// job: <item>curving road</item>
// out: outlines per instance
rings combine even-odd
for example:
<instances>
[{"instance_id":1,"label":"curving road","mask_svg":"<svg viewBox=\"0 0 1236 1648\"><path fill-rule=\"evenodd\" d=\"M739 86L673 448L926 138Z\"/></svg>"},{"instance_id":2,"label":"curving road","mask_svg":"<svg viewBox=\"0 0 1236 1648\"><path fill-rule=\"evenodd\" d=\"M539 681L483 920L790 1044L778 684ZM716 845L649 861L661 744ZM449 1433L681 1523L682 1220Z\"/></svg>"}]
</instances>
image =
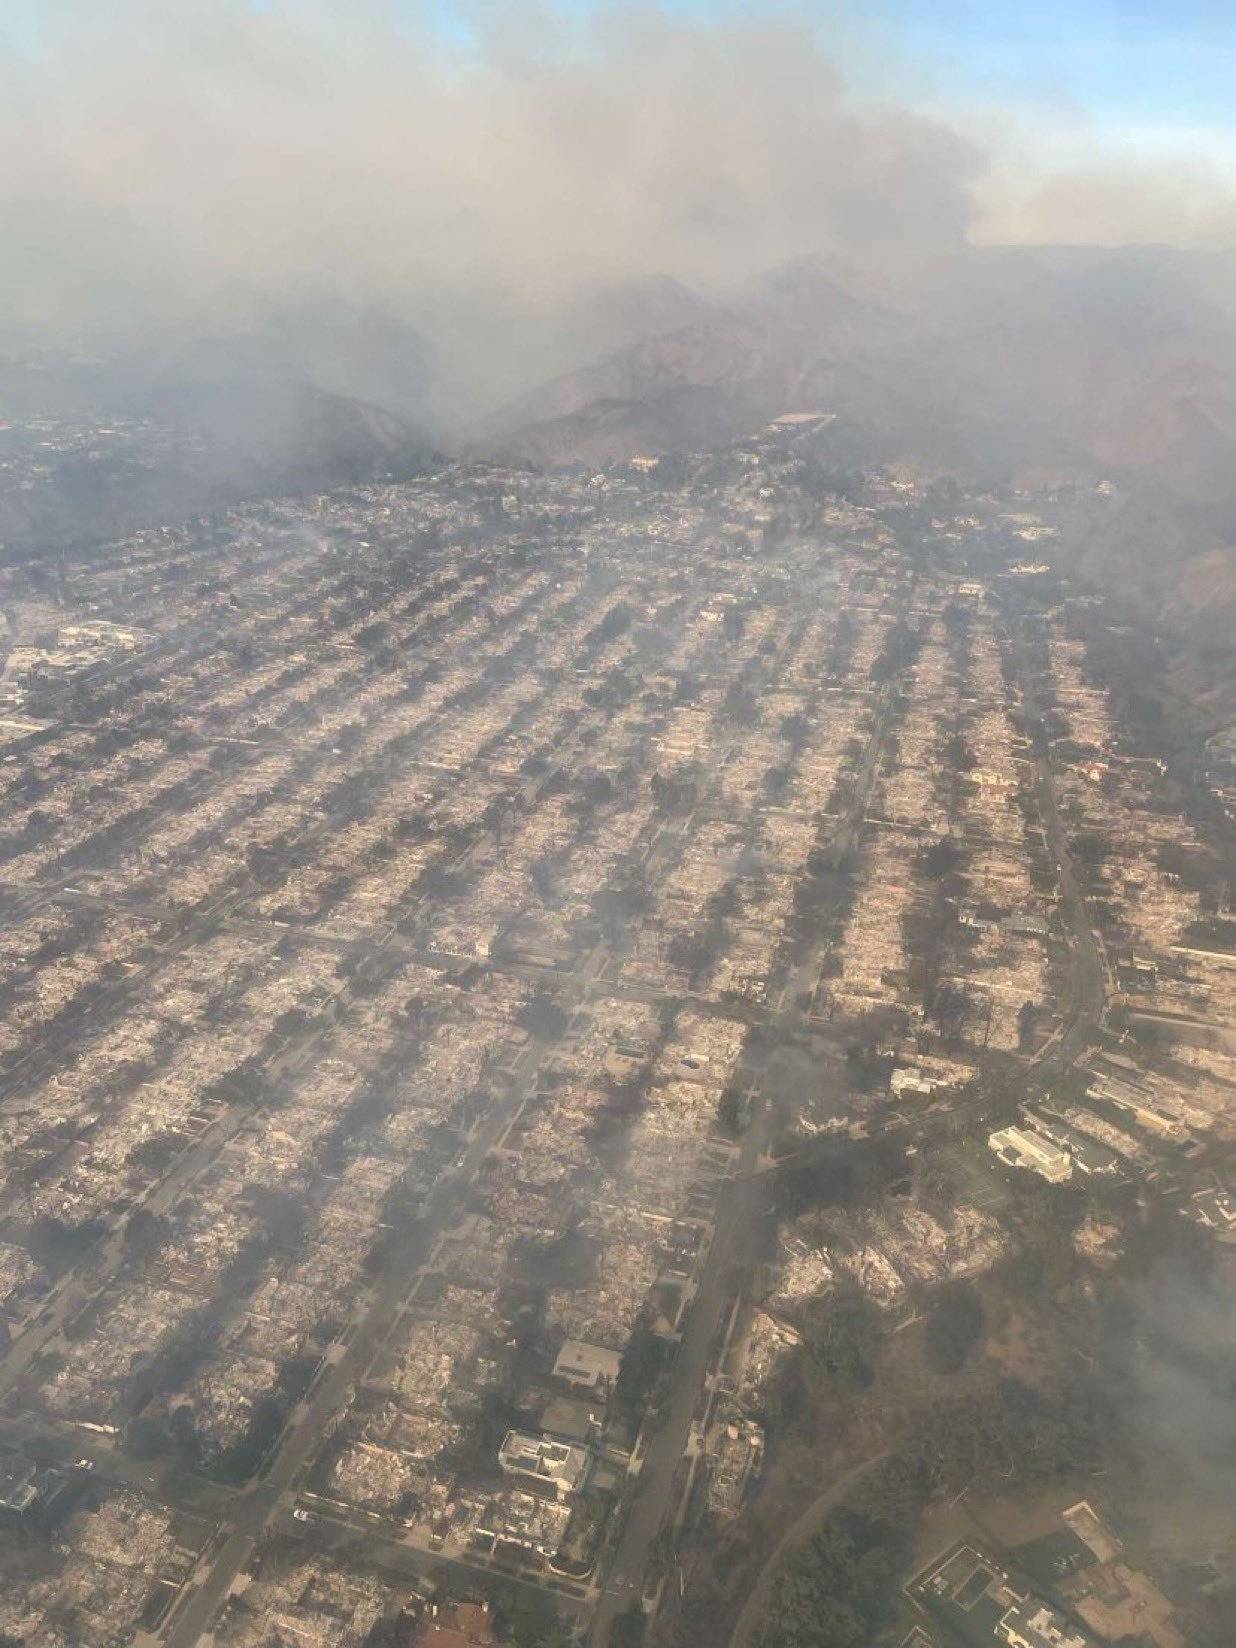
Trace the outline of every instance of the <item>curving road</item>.
<instances>
[{"instance_id":1,"label":"curving road","mask_svg":"<svg viewBox=\"0 0 1236 1648\"><path fill-rule=\"evenodd\" d=\"M840 1504L851 1489L889 1454L887 1448L853 1466L830 1484L795 1520L785 1531L763 1566L731 1634L729 1648L744 1648L760 1621L769 1599L780 1562L791 1549L809 1539L819 1528L828 1514Z\"/></svg>"}]
</instances>

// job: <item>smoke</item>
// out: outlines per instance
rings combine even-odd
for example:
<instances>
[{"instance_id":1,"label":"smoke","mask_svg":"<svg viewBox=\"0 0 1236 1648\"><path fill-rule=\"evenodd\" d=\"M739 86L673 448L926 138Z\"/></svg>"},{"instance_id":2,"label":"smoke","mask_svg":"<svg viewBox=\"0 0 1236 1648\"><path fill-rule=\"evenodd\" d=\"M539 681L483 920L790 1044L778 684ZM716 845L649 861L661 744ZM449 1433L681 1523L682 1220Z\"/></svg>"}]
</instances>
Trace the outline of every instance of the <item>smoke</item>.
<instances>
[{"instance_id":1,"label":"smoke","mask_svg":"<svg viewBox=\"0 0 1236 1648\"><path fill-rule=\"evenodd\" d=\"M247 5L243 0L130 0L115 7L61 5L35 49L9 58L3 75L0 302L10 332L97 333L133 328L225 325L271 307L336 299L379 306L451 344L486 326L485 347L520 314L546 315L579 290L657 273L716 291L791 258L843 248L903 259L962 241L982 153L943 124L898 108L859 107L806 22L763 20L700 23L632 9L575 20L528 6L485 13L468 40L373 3Z\"/></svg>"},{"instance_id":2,"label":"smoke","mask_svg":"<svg viewBox=\"0 0 1236 1648\"><path fill-rule=\"evenodd\" d=\"M1212 132L1183 133L1153 129L1126 133L1121 140L1099 134L1084 120L1060 117L1054 124L1039 120L1006 129L1002 141L991 141L992 164L976 186L975 238L991 241L1112 246L1155 244L1205 250L1226 249L1236 245L1236 149Z\"/></svg>"},{"instance_id":3,"label":"smoke","mask_svg":"<svg viewBox=\"0 0 1236 1648\"><path fill-rule=\"evenodd\" d=\"M1231 195L1157 190L1161 211L1123 175L1039 176L1012 152L1001 161L994 126L929 115L850 90L832 50L852 61L869 89L874 45L812 12L691 18L650 9L586 10L483 4L467 18L373 0L130 0L53 0L38 36L0 58L1 342L44 335L93 347L126 336L198 336L262 325L273 315L345 303L393 317L428 339L458 402L493 400L533 377L564 306L652 276L670 276L715 298L794 258L838 256L896 281L963 248L970 236L1050 239L1154 233L1157 222L1191 236L1224 222Z\"/></svg>"},{"instance_id":4,"label":"smoke","mask_svg":"<svg viewBox=\"0 0 1236 1648\"><path fill-rule=\"evenodd\" d=\"M1130 1435L1149 1450L1150 1469L1161 1474L1164 1455L1174 1462L1170 1487L1165 1480L1160 1502L1146 1504L1143 1512L1160 1542L1173 1551L1208 1536L1217 1543L1227 1537L1228 1512L1236 1497L1236 1407L1233 1402L1236 1355L1236 1267L1223 1252L1213 1272L1202 1279L1177 1265L1159 1265L1133 1290L1137 1343L1120 1396ZM1216 1507L1221 1508L1219 1523L1205 1526L1205 1516ZM1193 1549L1208 1553L1210 1546L1195 1543Z\"/></svg>"}]
</instances>

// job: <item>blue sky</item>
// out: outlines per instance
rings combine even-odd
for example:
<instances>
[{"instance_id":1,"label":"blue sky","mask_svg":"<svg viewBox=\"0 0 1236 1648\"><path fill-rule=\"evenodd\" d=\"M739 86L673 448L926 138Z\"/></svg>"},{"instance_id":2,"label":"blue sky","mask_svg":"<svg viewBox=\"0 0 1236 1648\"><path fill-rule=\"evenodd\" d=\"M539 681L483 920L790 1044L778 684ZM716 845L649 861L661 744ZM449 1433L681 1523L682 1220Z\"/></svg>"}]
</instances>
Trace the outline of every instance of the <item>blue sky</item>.
<instances>
[{"instance_id":1,"label":"blue sky","mask_svg":"<svg viewBox=\"0 0 1236 1648\"><path fill-rule=\"evenodd\" d=\"M698 18L787 13L814 16L823 37L838 36L841 56L861 80L914 101L945 105L953 100L1083 116L1104 131L1188 136L1199 130L1236 141L1236 0L785 0L660 0L665 10ZM468 14L486 16L501 8L501 0L387 0L395 9L435 17L444 31L466 39ZM42 21L72 10L73 0L10 0L0 7L0 33L25 45L36 38ZM596 0L547 0L547 8L586 13ZM102 8L124 14L125 0L107 5ZM348 0L334 0L346 13ZM324 0L305 0L310 9Z\"/></svg>"},{"instance_id":2,"label":"blue sky","mask_svg":"<svg viewBox=\"0 0 1236 1648\"><path fill-rule=\"evenodd\" d=\"M62 312L75 312L81 294L58 275L63 223L81 224L83 288L100 258L123 280L209 303L220 281L333 282L410 301L483 283L498 246L531 294L621 270L668 269L690 282L746 278L754 264L806 256L850 232L856 202L867 202L876 222L981 242L1236 246L1236 0L658 0L583 0L0 0L0 35L33 50L34 64L0 60L0 122L12 163L0 193L29 207L28 264L39 276L20 281L21 257L7 248L0 272L25 302L51 282ZM475 49L487 72L451 73ZM813 29L817 53L796 34L763 22ZM701 33L657 24L666 15L700 25Z\"/></svg>"},{"instance_id":3,"label":"blue sky","mask_svg":"<svg viewBox=\"0 0 1236 1648\"><path fill-rule=\"evenodd\" d=\"M912 101L916 80L930 101L979 101L1078 111L1113 129L1165 127L1225 129L1236 136L1236 0L831 0L802 7L818 18L821 31L852 35L877 78L881 68ZM700 17L725 13L719 0L665 0L666 9ZM775 3L735 7L743 16L781 10Z\"/></svg>"},{"instance_id":4,"label":"blue sky","mask_svg":"<svg viewBox=\"0 0 1236 1648\"><path fill-rule=\"evenodd\" d=\"M784 14L813 17L824 40L836 35L841 59L859 81L914 102L999 105L1092 121L1099 134L1170 143L1175 132L1187 144L1197 133L1236 144L1236 0L783 0L659 0L664 10L697 19ZM466 16L495 9L490 0L427 0L445 30L466 36ZM586 15L596 0L556 0L562 10Z\"/></svg>"},{"instance_id":5,"label":"blue sky","mask_svg":"<svg viewBox=\"0 0 1236 1648\"><path fill-rule=\"evenodd\" d=\"M1071 104L1103 124L1236 128L1236 5L1233 0L1032 0L876 0L880 11L905 51L928 60L943 89L963 95L990 95L995 101Z\"/></svg>"}]
</instances>

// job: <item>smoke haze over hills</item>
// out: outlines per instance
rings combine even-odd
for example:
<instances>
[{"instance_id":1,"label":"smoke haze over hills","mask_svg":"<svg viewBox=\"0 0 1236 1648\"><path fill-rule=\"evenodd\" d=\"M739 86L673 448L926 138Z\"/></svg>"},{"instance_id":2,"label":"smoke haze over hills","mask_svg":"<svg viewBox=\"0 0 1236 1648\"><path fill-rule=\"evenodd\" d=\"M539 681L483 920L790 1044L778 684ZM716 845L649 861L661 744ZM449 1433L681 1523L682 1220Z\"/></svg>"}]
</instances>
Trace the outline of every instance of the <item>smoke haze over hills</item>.
<instances>
[{"instance_id":1,"label":"smoke haze over hills","mask_svg":"<svg viewBox=\"0 0 1236 1648\"><path fill-rule=\"evenodd\" d=\"M1230 254L1236 210L1221 142L1121 145L1072 108L1007 109L941 96L933 73L877 24L821 7L712 15L635 8L565 13L524 5L433 12L380 4L299 6L204 0L173 8L129 0L105 10L61 4L4 59L0 348L24 367L0 384L9 411L31 403L30 349L40 348L41 392L85 404L159 410L221 441L220 471L250 428L270 450L271 485L303 473L279 454L304 426L301 389L333 398L326 428L346 427L349 450L375 436L379 462L398 444L496 442L549 462L711 444L786 408L824 406L860 423L872 458L905 459L986 479L1138 477L1203 512L1197 530L1207 549L1230 538L1236 514L1236 319ZM47 372L47 351L77 364ZM1120 249L1125 239L1175 243Z\"/></svg>"},{"instance_id":2,"label":"smoke haze over hills","mask_svg":"<svg viewBox=\"0 0 1236 1648\"><path fill-rule=\"evenodd\" d=\"M991 122L959 111L955 122L849 87L833 51L853 51L853 30L807 10L711 21L627 8L581 20L530 6L486 8L468 19L468 42L419 15L376 4L254 7L239 0L200 0L170 9L133 0L108 8L58 5L34 44L10 52L5 72L3 216L8 227L1 293L9 337L44 334L80 342L266 328L287 309L339 302L380 312L423 335L434 350L444 411L476 410L611 344L602 322L593 341L563 335L559 314L651 278L670 277L719 300L764 272L807 257L844 260L884 282L914 280L973 236L1018 234L1017 211L1036 240L1097 233L1104 239L1184 236L1195 245L1230 237L1234 200L1203 156L1149 171L1131 165L1053 174L974 137Z\"/></svg>"},{"instance_id":3,"label":"smoke haze over hills","mask_svg":"<svg viewBox=\"0 0 1236 1648\"><path fill-rule=\"evenodd\" d=\"M716 291L793 258L847 247L898 264L957 243L974 215L968 187L983 165L980 151L945 125L900 108L858 108L838 71L804 24L782 20L691 25L632 10L580 27L531 8L499 10L469 48L376 7L255 8L228 0L173 11L136 3L100 20L72 8L34 62L11 60L6 78L4 217L10 226L2 298L10 332L124 339L137 326L179 333L263 327L286 307L330 301L377 307L431 339L448 392L472 408L536 377L561 305L646 275L669 276Z\"/></svg>"}]
</instances>

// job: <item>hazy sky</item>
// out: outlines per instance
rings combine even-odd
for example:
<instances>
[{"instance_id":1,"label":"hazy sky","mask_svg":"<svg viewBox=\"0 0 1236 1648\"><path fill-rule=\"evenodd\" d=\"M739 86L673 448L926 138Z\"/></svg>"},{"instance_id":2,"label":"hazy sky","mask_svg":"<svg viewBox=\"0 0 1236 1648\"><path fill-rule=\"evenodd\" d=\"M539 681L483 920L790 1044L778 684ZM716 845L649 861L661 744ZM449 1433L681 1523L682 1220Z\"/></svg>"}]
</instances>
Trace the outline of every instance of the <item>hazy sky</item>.
<instances>
[{"instance_id":1,"label":"hazy sky","mask_svg":"<svg viewBox=\"0 0 1236 1648\"><path fill-rule=\"evenodd\" d=\"M1115 140L1148 133L1190 141L1198 135L1236 142L1236 7L1228 0L1009 0L840 0L833 4L725 7L714 0L666 0L666 11L699 20L789 12L811 17L825 37L845 34L873 82L897 85L904 96L927 95L964 102L991 98L1022 110L1068 110L1083 115ZM466 42L474 20L485 8L439 0L427 13L447 32ZM581 2L566 8L576 15L600 8Z\"/></svg>"},{"instance_id":2,"label":"hazy sky","mask_svg":"<svg viewBox=\"0 0 1236 1648\"><path fill-rule=\"evenodd\" d=\"M1035 6L1032 0L838 0L828 5L723 7L673 0L661 8L372 0L8 0L0 73L0 310L10 329L151 325L298 297L337 296L387 306L418 324L473 334L480 314L495 328L530 305L551 309L579 286L661 272L715 289L791 258L840 252L898 270L970 240L1161 241L1209 247L1236 244L1236 29L1233 0L1081 0Z\"/></svg>"},{"instance_id":3,"label":"hazy sky","mask_svg":"<svg viewBox=\"0 0 1236 1648\"><path fill-rule=\"evenodd\" d=\"M1225 127L1230 134L1236 126L1232 75L1236 17L1229 0L1054 0L1036 5L1033 0L885 0L877 7L910 52L933 59L941 82L965 96L984 84L991 93L1017 103L1072 103L1115 132L1130 126Z\"/></svg>"}]
</instances>

